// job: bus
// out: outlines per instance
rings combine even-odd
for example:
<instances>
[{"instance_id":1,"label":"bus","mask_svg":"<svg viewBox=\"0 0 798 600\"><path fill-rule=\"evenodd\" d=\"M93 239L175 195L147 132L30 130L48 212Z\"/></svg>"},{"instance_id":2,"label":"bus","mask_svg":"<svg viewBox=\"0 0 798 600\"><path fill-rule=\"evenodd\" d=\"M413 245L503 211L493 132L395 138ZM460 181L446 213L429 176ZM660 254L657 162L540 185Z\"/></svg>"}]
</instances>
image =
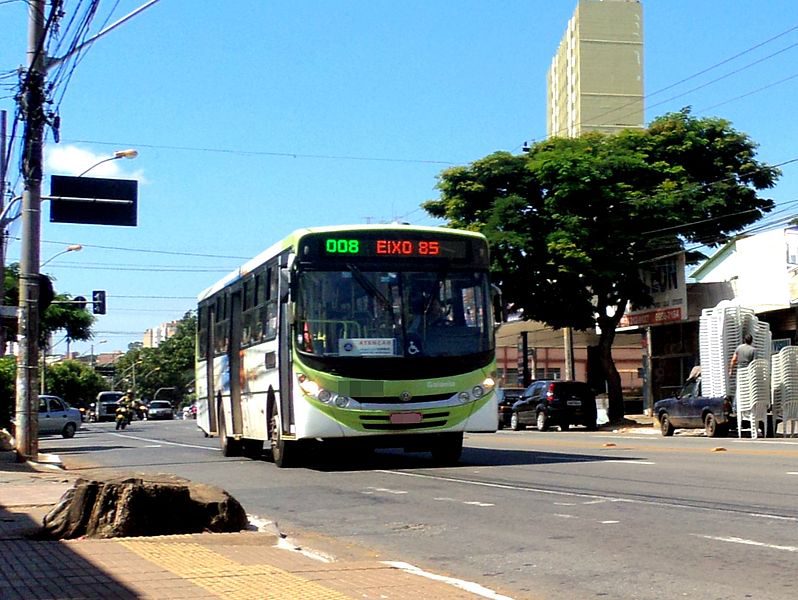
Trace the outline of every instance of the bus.
<instances>
[{"instance_id":1,"label":"bus","mask_svg":"<svg viewBox=\"0 0 798 600\"><path fill-rule=\"evenodd\" d=\"M464 432L494 432L498 426L495 387L495 343L487 240L479 233L442 228L400 225L358 225L298 229L198 295L198 321L196 379L198 427L209 437L218 437L224 456L261 456L266 443L278 468L301 463L309 446L326 445L324 452L348 448L401 448L407 451L428 451L439 464L456 464L461 456Z\"/></svg>"}]
</instances>

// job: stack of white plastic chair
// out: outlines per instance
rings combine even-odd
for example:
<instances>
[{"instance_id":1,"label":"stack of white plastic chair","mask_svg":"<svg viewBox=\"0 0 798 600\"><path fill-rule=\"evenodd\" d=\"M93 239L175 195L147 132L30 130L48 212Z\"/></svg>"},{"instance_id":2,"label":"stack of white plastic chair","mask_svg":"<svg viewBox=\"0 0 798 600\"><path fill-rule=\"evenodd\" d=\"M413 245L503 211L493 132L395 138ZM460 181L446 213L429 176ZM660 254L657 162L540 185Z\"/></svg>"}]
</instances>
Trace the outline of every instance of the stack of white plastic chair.
<instances>
[{"instance_id":1,"label":"stack of white plastic chair","mask_svg":"<svg viewBox=\"0 0 798 600\"><path fill-rule=\"evenodd\" d=\"M771 369L769 359L763 358L755 359L743 369L738 369L736 380L737 388L736 395L738 427L738 436L742 437L743 422L747 420L750 424L751 439L758 438L758 428L760 421L763 425L763 431L766 437L767 431L767 412L770 404L771 392Z\"/></svg>"},{"instance_id":2,"label":"stack of white plastic chair","mask_svg":"<svg viewBox=\"0 0 798 600\"><path fill-rule=\"evenodd\" d=\"M784 434L786 435L787 421L785 415L798 410L798 346L788 346L772 357L771 378L772 402L771 408L774 427L781 420Z\"/></svg>"},{"instance_id":3,"label":"stack of white plastic chair","mask_svg":"<svg viewBox=\"0 0 798 600\"><path fill-rule=\"evenodd\" d=\"M766 339L770 335L767 323L760 323L751 309L745 308L727 301L723 301L713 308L703 310L699 323L699 347L702 372L702 387L704 394L715 397L735 394L736 380L729 377L728 369L729 361L736 348L742 342L743 334L749 332L757 338L754 345L757 350L761 347L763 353L758 355L769 356L769 340L765 346Z\"/></svg>"},{"instance_id":4,"label":"stack of white plastic chair","mask_svg":"<svg viewBox=\"0 0 798 600\"><path fill-rule=\"evenodd\" d=\"M790 431L790 437L794 437L796 430L796 426L798 426L798 400L789 400L783 404L781 413L783 432L783 437L787 437L788 424Z\"/></svg>"}]
</instances>

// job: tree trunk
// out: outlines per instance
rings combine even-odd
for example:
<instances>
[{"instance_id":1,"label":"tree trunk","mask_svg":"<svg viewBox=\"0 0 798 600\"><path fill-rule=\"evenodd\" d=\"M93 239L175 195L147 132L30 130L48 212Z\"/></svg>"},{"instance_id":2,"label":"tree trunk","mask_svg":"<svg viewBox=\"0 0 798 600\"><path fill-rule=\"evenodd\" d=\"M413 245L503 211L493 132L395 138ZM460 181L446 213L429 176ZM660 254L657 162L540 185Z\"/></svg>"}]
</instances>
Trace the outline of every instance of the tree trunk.
<instances>
[{"instance_id":1,"label":"tree trunk","mask_svg":"<svg viewBox=\"0 0 798 600\"><path fill-rule=\"evenodd\" d=\"M599 354L607 384L608 402L608 418L610 423L620 423L624 416L624 405L620 374L617 369L612 356L612 346L614 341L617 322L616 318L605 317L598 320L601 333L599 339Z\"/></svg>"}]
</instances>

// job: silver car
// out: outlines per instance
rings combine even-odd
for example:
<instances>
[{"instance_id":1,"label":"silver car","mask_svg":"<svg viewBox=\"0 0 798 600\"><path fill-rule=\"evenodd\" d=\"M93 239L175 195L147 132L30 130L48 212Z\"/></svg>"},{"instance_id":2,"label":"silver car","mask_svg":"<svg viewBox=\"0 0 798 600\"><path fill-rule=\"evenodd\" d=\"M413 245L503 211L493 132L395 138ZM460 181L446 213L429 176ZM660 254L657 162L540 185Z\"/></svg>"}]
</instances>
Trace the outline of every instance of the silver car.
<instances>
[{"instance_id":1,"label":"silver car","mask_svg":"<svg viewBox=\"0 0 798 600\"><path fill-rule=\"evenodd\" d=\"M171 403L169 401L159 400L152 400L148 407L148 419L173 419L174 415Z\"/></svg>"},{"instance_id":2,"label":"silver car","mask_svg":"<svg viewBox=\"0 0 798 600\"><path fill-rule=\"evenodd\" d=\"M40 434L55 434L59 433L65 438L70 438L74 436L76 431L80 428L82 419L80 411L72 407L62 399L56 396L48 395L39 395L38 429Z\"/></svg>"}]
</instances>

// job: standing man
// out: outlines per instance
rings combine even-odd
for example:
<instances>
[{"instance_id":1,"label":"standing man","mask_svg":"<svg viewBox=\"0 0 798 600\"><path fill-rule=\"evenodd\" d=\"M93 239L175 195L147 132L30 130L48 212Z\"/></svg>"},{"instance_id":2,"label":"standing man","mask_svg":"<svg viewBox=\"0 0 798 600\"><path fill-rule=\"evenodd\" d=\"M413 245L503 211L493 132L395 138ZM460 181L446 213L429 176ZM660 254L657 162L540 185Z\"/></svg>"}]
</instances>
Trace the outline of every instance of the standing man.
<instances>
[{"instance_id":1,"label":"standing man","mask_svg":"<svg viewBox=\"0 0 798 600\"><path fill-rule=\"evenodd\" d=\"M743 339L743 343L736 348L730 362L729 369L729 376L731 377L734 373L735 365L739 370L743 369L755 359L755 349L752 344L753 339L751 334L746 334Z\"/></svg>"}]
</instances>

